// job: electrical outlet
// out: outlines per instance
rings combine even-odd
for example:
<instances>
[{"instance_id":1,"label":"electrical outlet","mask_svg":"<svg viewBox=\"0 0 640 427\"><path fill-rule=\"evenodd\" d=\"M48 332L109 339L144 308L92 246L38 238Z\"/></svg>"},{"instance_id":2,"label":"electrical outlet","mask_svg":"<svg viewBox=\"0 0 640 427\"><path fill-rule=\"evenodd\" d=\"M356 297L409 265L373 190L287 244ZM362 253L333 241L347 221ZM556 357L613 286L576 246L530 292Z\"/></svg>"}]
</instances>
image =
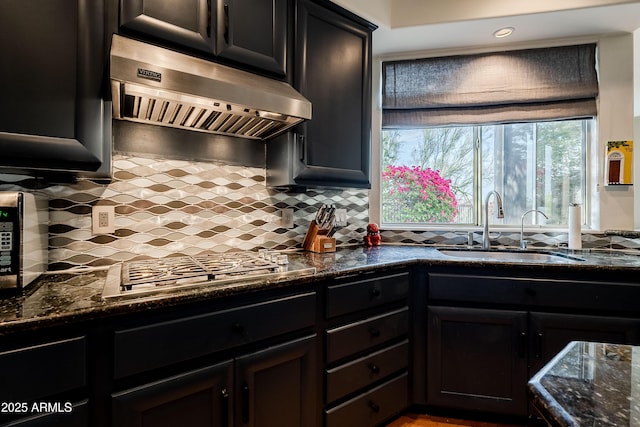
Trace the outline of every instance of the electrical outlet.
<instances>
[{"instance_id":1,"label":"electrical outlet","mask_svg":"<svg viewBox=\"0 0 640 427\"><path fill-rule=\"evenodd\" d=\"M294 210L291 208L286 208L281 210L281 227L284 228L289 229L294 228Z\"/></svg>"},{"instance_id":2,"label":"electrical outlet","mask_svg":"<svg viewBox=\"0 0 640 427\"><path fill-rule=\"evenodd\" d=\"M111 205L97 205L92 207L92 228L93 234L109 234L115 232L115 207Z\"/></svg>"}]
</instances>

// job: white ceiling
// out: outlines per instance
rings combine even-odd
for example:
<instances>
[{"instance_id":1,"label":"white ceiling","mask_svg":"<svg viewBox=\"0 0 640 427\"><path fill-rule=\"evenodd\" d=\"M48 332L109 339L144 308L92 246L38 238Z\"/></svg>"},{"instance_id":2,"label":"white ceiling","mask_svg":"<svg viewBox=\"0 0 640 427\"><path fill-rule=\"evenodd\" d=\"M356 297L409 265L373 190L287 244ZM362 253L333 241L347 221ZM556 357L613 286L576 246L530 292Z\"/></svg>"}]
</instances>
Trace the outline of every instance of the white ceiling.
<instances>
[{"instance_id":1,"label":"white ceiling","mask_svg":"<svg viewBox=\"0 0 640 427\"><path fill-rule=\"evenodd\" d=\"M378 25L373 37L373 51L376 56L422 51L484 47L591 36L618 33L631 33L640 27L640 1L617 0L521 0L517 2L513 0L333 0L333 1ZM516 27L513 35L504 39L495 39L492 35L495 30L507 26Z\"/></svg>"}]
</instances>

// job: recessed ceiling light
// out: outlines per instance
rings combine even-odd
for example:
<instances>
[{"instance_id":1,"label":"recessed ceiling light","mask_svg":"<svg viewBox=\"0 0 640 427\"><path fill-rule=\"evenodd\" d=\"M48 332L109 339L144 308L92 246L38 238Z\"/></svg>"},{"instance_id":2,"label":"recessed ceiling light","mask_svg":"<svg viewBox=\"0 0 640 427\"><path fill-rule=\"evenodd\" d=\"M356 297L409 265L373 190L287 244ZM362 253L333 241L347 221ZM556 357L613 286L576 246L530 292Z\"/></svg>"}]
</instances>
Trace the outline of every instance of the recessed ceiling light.
<instances>
[{"instance_id":1,"label":"recessed ceiling light","mask_svg":"<svg viewBox=\"0 0 640 427\"><path fill-rule=\"evenodd\" d=\"M513 27L505 27L497 30L493 33L494 37L498 38L502 38L510 36L514 31L516 29Z\"/></svg>"}]
</instances>

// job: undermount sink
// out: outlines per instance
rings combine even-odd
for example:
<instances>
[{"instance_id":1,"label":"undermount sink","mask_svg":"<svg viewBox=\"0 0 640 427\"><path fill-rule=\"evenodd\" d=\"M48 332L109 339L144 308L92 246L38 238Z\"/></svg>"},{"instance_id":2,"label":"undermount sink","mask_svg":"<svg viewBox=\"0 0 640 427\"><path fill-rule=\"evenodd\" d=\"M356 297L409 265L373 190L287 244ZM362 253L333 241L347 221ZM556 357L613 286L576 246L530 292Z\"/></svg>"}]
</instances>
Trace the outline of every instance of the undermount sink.
<instances>
[{"instance_id":1,"label":"undermount sink","mask_svg":"<svg viewBox=\"0 0 640 427\"><path fill-rule=\"evenodd\" d=\"M446 256L457 258L498 261L521 262L561 262L584 261L584 259L574 256L561 253L557 253L537 251L516 251L496 250L492 251L482 250L475 250L437 249L440 253Z\"/></svg>"}]
</instances>

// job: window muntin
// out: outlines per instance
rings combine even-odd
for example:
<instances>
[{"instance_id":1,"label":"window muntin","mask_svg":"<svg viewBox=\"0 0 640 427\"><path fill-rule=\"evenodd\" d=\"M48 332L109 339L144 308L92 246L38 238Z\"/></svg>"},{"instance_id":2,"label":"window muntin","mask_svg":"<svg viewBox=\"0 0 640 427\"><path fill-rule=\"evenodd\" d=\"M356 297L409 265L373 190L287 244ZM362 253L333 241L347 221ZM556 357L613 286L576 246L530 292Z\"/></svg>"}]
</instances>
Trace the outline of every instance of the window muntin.
<instances>
[{"instance_id":1,"label":"window muntin","mask_svg":"<svg viewBox=\"0 0 640 427\"><path fill-rule=\"evenodd\" d=\"M401 224L413 226L447 224L482 225L482 205L487 194L494 189L503 196L505 218L501 220L491 218L492 225L519 226L522 214L528 209L538 209L548 215L549 221L537 215L527 215L524 224L543 224L547 226L565 226L568 222L568 208L570 203L588 204L586 188L586 161L594 119L573 120L477 126L446 127L414 129L388 129L382 131L381 221L384 226ZM389 178L395 173L396 178L401 171L408 171L401 180ZM455 195L453 199L437 192L445 193L449 191ZM456 208L453 215L447 214L451 207Z\"/></svg>"}]
</instances>

